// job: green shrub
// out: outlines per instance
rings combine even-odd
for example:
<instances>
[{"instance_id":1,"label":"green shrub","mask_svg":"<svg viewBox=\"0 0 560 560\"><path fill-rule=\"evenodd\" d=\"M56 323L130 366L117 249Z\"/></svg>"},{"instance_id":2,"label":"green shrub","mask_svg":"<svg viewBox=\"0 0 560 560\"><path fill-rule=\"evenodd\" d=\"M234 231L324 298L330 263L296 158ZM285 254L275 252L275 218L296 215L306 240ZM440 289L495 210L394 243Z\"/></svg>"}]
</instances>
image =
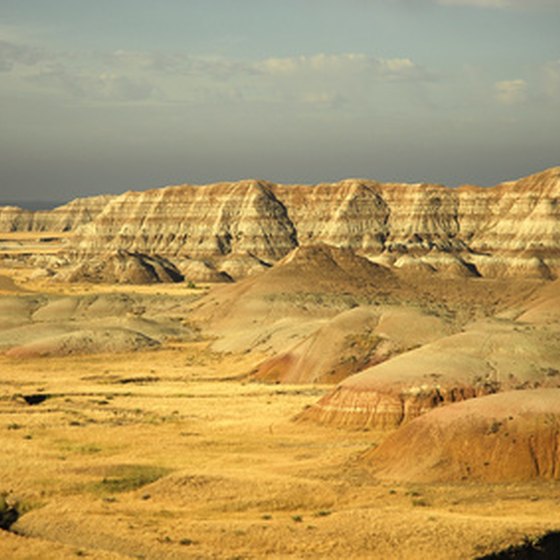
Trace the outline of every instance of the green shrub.
<instances>
[{"instance_id":1,"label":"green shrub","mask_svg":"<svg viewBox=\"0 0 560 560\"><path fill-rule=\"evenodd\" d=\"M119 465L111 467L107 471L107 475L100 481L94 484L93 490L105 494L120 493L135 490L156 481L167 474L170 470L156 466L132 464L133 465Z\"/></svg>"}]
</instances>

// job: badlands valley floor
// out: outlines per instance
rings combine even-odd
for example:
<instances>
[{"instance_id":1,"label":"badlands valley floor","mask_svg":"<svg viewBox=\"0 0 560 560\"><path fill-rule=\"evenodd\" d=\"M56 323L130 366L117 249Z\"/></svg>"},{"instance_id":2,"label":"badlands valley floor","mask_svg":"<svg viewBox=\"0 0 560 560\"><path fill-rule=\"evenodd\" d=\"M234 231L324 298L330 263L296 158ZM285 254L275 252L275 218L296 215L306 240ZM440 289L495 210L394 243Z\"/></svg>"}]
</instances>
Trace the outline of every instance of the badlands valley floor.
<instances>
[{"instance_id":1,"label":"badlands valley floor","mask_svg":"<svg viewBox=\"0 0 560 560\"><path fill-rule=\"evenodd\" d=\"M298 250L271 269L233 284L190 287L185 283L129 286L53 283L19 260L6 259L0 269L0 522L0 559L124 559L381 558L385 559L558 558L560 547L560 396L560 306L558 281L488 279L389 272L343 251L321 246ZM9 243L40 243L34 236L12 236Z\"/></svg>"}]
</instances>

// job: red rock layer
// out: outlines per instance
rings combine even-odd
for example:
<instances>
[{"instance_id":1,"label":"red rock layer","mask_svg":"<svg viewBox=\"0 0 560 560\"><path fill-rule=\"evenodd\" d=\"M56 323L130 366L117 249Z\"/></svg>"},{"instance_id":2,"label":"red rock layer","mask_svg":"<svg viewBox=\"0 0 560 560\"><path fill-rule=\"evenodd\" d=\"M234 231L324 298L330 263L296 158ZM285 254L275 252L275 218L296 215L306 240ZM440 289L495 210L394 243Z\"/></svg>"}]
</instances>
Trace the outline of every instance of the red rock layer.
<instances>
[{"instance_id":1,"label":"red rock layer","mask_svg":"<svg viewBox=\"0 0 560 560\"><path fill-rule=\"evenodd\" d=\"M537 390L508 392L470 400L432 411L401 428L391 435L377 448L365 453L364 460L379 477L397 480L425 482L439 482L468 480L492 482L510 482L540 479L551 480L560 480L560 389L541 389Z\"/></svg>"},{"instance_id":2,"label":"red rock layer","mask_svg":"<svg viewBox=\"0 0 560 560\"><path fill-rule=\"evenodd\" d=\"M388 391L360 390L341 385L299 415L297 419L301 421L311 420L318 423L353 429L391 430L439 406L494 393L498 388L491 384L469 385L451 385L444 387L435 384L426 386L419 390Z\"/></svg>"},{"instance_id":3,"label":"red rock layer","mask_svg":"<svg viewBox=\"0 0 560 560\"><path fill-rule=\"evenodd\" d=\"M298 419L358 429L392 429L410 421L436 407L501 391L537 387L560 387L560 379L556 373L560 359L559 334L555 331L520 330L514 325L491 322L473 326L470 330L439 339L414 350L399 355L386 362L374 366L344 380L332 391L300 415Z\"/></svg>"}]
</instances>

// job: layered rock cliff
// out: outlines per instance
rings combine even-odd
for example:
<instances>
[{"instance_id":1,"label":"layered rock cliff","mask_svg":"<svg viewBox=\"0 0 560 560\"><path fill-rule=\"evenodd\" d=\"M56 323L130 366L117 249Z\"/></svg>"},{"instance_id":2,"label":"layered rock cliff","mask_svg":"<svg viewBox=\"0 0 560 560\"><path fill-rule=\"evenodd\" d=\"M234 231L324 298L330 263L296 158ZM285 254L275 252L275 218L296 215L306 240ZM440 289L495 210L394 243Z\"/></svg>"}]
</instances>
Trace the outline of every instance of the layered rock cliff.
<instances>
[{"instance_id":1,"label":"layered rock cliff","mask_svg":"<svg viewBox=\"0 0 560 560\"><path fill-rule=\"evenodd\" d=\"M110 195L100 195L92 197L77 199L52 210L44 210L32 211L13 206L0 207L0 232L32 231L37 232L63 232L75 230L79 226L93 220L105 207L114 196Z\"/></svg>"},{"instance_id":2,"label":"layered rock cliff","mask_svg":"<svg viewBox=\"0 0 560 560\"><path fill-rule=\"evenodd\" d=\"M193 262L199 261L218 273L223 270L235 279L276 262L296 247L320 242L352 249L360 254L398 266L416 264L429 271L440 270L472 275L493 276L516 275L554 278L560 266L560 166L519 180L487 188L467 186L454 189L431 184L382 184L374 181L351 179L332 184L305 185L280 185L254 180L199 186L185 185L78 201L49 212L27 213L11 208L0 209L0 230L76 229L69 246L78 258L111 250L123 250L166 257L181 267L182 261L193 268Z\"/></svg>"},{"instance_id":3,"label":"layered rock cliff","mask_svg":"<svg viewBox=\"0 0 560 560\"><path fill-rule=\"evenodd\" d=\"M267 262L273 262L281 258L298 245L297 232L287 213L285 206L276 197L268 184L255 181L244 181L236 183L223 183L205 186L179 186L141 192L128 192L110 202L94 221L78 230L75 245L79 252L88 253L104 250L109 246L138 252L162 254L168 257L214 258L237 254L251 254Z\"/></svg>"}]
</instances>

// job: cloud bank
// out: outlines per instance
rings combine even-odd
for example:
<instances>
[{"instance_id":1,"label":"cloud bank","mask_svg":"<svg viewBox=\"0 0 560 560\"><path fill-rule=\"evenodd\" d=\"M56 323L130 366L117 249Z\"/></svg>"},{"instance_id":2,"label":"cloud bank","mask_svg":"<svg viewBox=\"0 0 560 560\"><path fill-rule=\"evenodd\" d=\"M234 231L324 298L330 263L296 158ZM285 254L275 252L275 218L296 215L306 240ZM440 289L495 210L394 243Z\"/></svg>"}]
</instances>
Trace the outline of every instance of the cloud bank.
<instances>
[{"instance_id":1,"label":"cloud bank","mask_svg":"<svg viewBox=\"0 0 560 560\"><path fill-rule=\"evenodd\" d=\"M34 89L35 94L59 95L72 98L74 102L91 103L129 102L178 103L208 102L214 99L246 100L250 101L303 103L309 106L316 100L317 107L340 107L348 97L359 98L362 91L393 83L422 83L432 81L436 75L407 57L391 58L378 57L363 53L319 53L286 57L268 57L255 60L246 60L216 55L194 55L186 53L148 52L119 49L106 53L75 53L40 52L31 46L0 43L0 70Z\"/></svg>"}]
</instances>

